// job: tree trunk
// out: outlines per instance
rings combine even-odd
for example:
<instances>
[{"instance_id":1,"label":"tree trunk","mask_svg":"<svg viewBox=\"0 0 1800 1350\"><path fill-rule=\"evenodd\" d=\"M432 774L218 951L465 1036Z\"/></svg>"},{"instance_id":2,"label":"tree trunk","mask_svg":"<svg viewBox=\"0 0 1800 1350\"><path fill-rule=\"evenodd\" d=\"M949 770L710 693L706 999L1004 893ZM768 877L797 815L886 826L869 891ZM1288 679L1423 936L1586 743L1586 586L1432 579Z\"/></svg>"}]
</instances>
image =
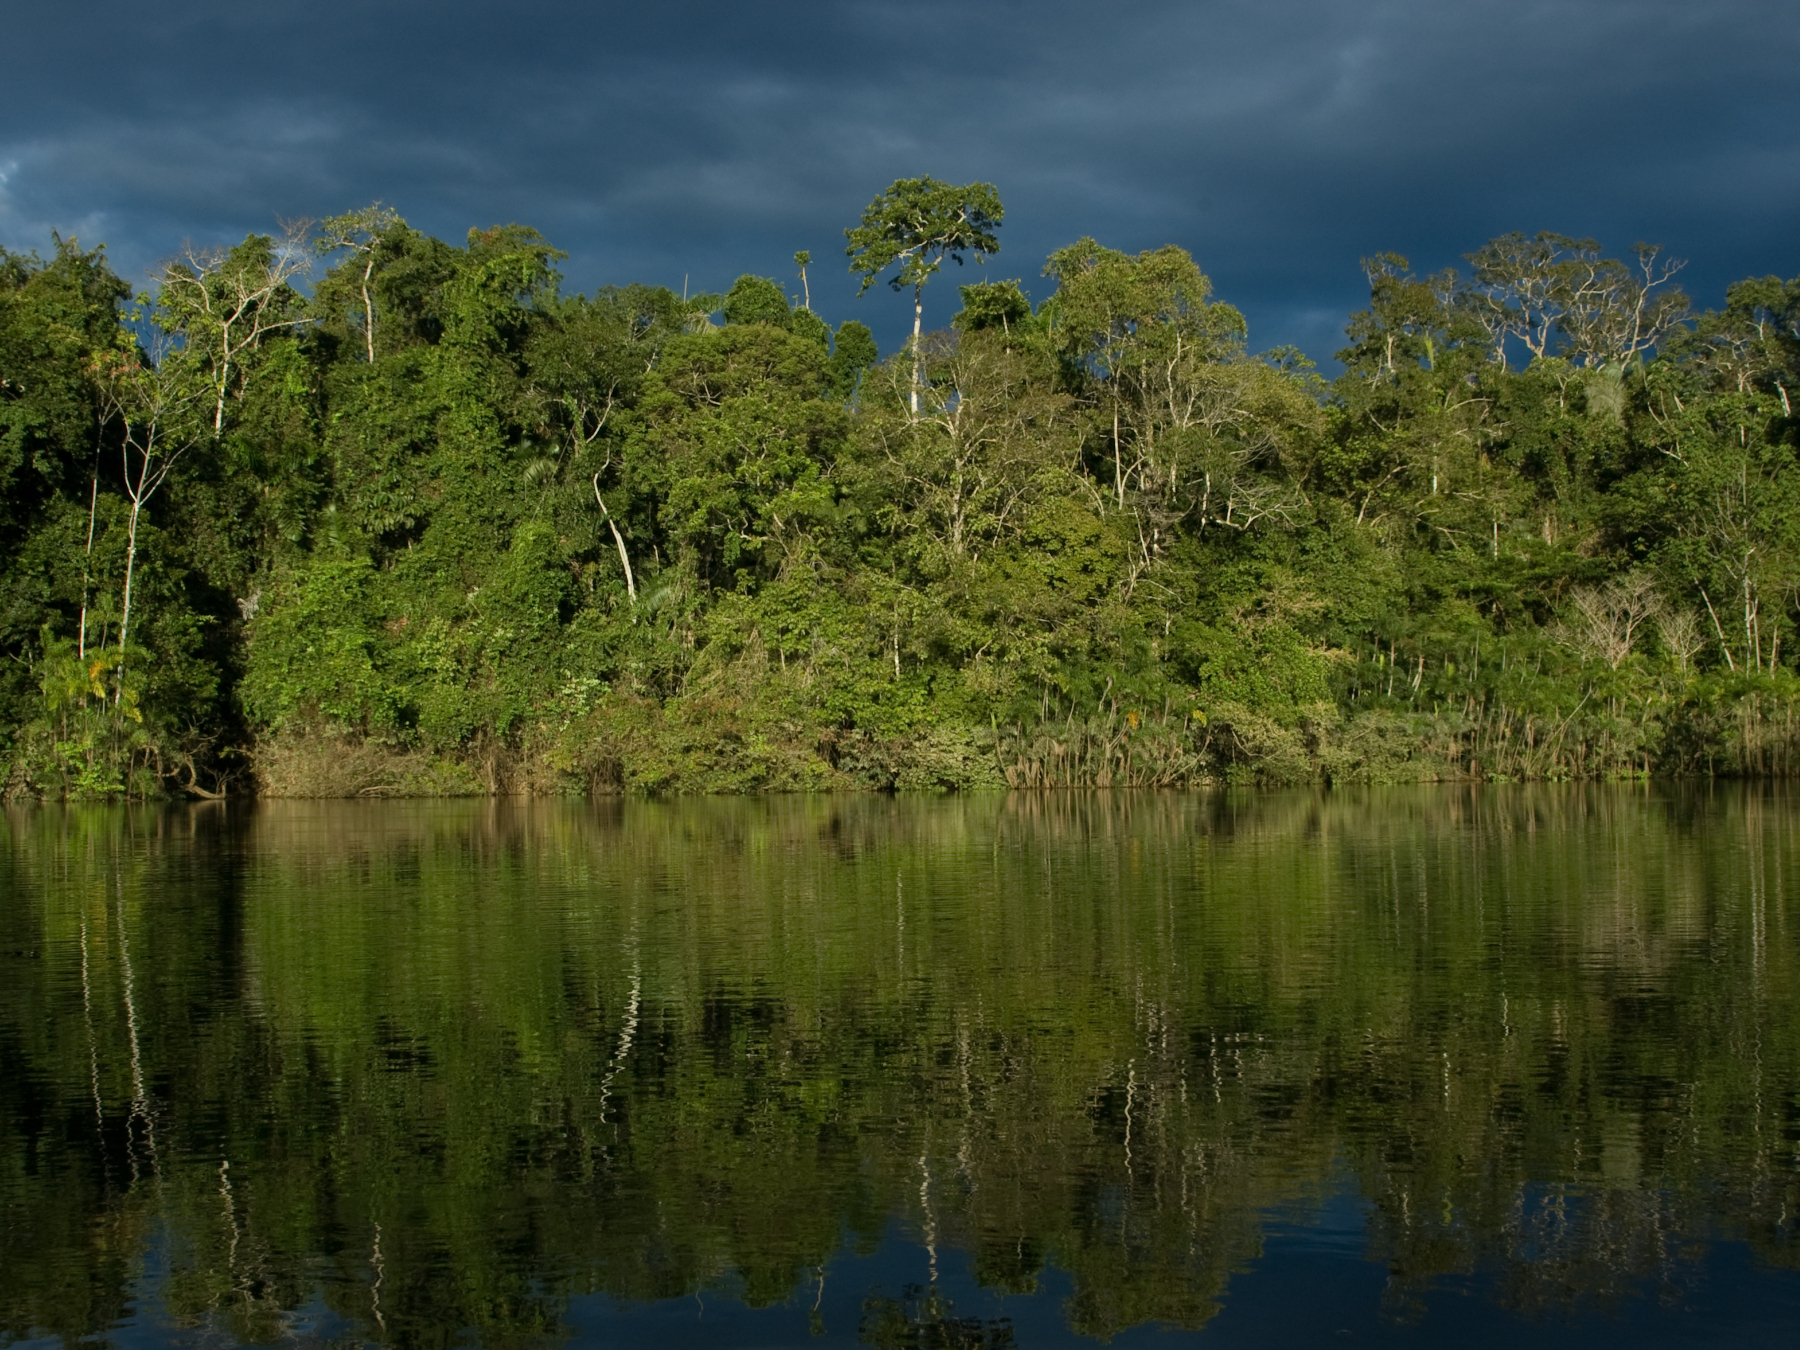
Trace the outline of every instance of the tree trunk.
<instances>
[{"instance_id":1,"label":"tree trunk","mask_svg":"<svg viewBox=\"0 0 1800 1350\"><path fill-rule=\"evenodd\" d=\"M90 514L85 551L78 642L78 657L84 660L88 602L91 574L91 558L95 528L97 502L98 451L96 447L96 460L92 475L90 495Z\"/></svg>"},{"instance_id":2,"label":"tree trunk","mask_svg":"<svg viewBox=\"0 0 1800 1350\"><path fill-rule=\"evenodd\" d=\"M600 494L598 482L599 475L595 474L593 481L594 495L612 534L622 565L628 589L628 594L631 604L635 607L636 599L635 582L625 542Z\"/></svg>"},{"instance_id":3,"label":"tree trunk","mask_svg":"<svg viewBox=\"0 0 1800 1350\"><path fill-rule=\"evenodd\" d=\"M914 370L910 406L912 415L916 418L919 408L919 400L923 379L921 340L922 306L922 284L915 287L915 317L912 342Z\"/></svg>"},{"instance_id":4,"label":"tree trunk","mask_svg":"<svg viewBox=\"0 0 1800 1350\"><path fill-rule=\"evenodd\" d=\"M222 353L222 361L218 384L213 432L216 439L221 434L223 413L226 400L231 362L230 329L228 323L222 327L221 341Z\"/></svg>"},{"instance_id":5,"label":"tree trunk","mask_svg":"<svg viewBox=\"0 0 1800 1350\"><path fill-rule=\"evenodd\" d=\"M118 669L118 682L115 692L115 709L121 705L125 673L125 652L131 613L132 588L134 573L136 535L141 508L139 501L134 498L129 519L128 530L127 564L124 575L119 643L120 658Z\"/></svg>"},{"instance_id":6,"label":"tree trunk","mask_svg":"<svg viewBox=\"0 0 1800 1350\"><path fill-rule=\"evenodd\" d=\"M1115 389L1113 404L1113 425L1112 429L1115 452L1115 487L1118 506L1122 511L1123 503L1122 453L1120 439L1120 422L1118 397Z\"/></svg>"},{"instance_id":7,"label":"tree trunk","mask_svg":"<svg viewBox=\"0 0 1800 1350\"><path fill-rule=\"evenodd\" d=\"M365 305L365 330L367 357L370 364L374 362L372 300L369 285L375 256L372 247L362 281L362 294Z\"/></svg>"}]
</instances>

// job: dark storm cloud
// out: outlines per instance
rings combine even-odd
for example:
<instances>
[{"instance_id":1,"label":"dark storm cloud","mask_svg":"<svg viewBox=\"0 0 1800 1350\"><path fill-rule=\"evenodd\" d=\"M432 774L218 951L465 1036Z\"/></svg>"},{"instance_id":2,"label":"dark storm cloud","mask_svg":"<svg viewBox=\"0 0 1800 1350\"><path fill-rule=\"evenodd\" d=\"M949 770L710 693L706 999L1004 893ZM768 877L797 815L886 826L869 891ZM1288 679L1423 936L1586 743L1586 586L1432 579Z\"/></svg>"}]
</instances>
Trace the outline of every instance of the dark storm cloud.
<instances>
[{"instance_id":1,"label":"dark storm cloud","mask_svg":"<svg viewBox=\"0 0 1800 1350\"><path fill-rule=\"evenodd\" d=\"M993 180L1009 207L996 274L1036 280L1044 254L1086 232L1117 248L1184 244L1251 318L1258 343L1292 340L1325 357L1360 295L1359 256L1394 248L1433 268L1511 228L1593 234L1615 250L1649 237L1694 260L1685 281L1707 303L1742 274L1800 271L1794 224L1800 204L1800 41L1788 6L1768 0L1557 4L1348 3L896 4L320 4L280 7L205 2L160 11L123 3L28 12L9 27L10 77L0 94L0 242L41 248L51 227L108 243L122 269L135 272L185 239L231 239L283 216L330 214L381 197L422 228L456 239L472 224L525 220L568 250L571 286L639 279L718 290L746 269L787 278L796 247L814 251L814 300L834 319L862 313L891 341L901 307L884 292L859 302L842 264L841 230L895 176ZM941 282L932 318L947 318L954 294Z\"/></svg>"}]
</instances>

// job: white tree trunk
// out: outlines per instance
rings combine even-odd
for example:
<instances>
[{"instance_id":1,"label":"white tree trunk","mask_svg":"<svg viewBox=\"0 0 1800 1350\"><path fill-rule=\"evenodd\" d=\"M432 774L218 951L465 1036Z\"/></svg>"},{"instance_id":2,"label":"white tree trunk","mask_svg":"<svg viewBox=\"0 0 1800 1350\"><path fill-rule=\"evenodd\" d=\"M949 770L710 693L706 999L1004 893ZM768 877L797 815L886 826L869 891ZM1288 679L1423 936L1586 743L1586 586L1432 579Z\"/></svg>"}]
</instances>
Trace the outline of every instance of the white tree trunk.
<instances>
[{"instance_id":1,"label":"white tree trunk","mask_svg":"<svg viewBox=\"0 0 1800 1350\"><path fill-rule=\"evenodd\" d=\"M124 575L119 646L120 655L117 686L115 692L115 709L121 705L125 674L125 652L131 614L132 590L134 574L136 537L141 508L139 501L134 497L129 519L128 532L127 564Z\"/></svg>"},{"instance_id":2,"label":"white tree trunk","mask_svg":"<svg viewBox=\"0 0 1800 1350\"><path fill-rule=\"evenodd\" d=\"M78 657L84 660L89 591L91 576L91 559L95 529L97 504L98 450L97 448L95 465L92 476L90 495L90 511L84 561L78 643Z\"/></svg>"},{"instance_id":3,"label":"white tree trunk","mask_svg":"<svg viewBox=\"0 0 1800 1350\"><path fill-rule=\"evenodd\" d=\"M362 293L365 305L365 329L367 356L369 363L373 364L375 357L373 339L374 323L373 325L372 302L369 286L375 255L371 245L362 283Z\"/></svg>"},{"instance_id":4,"label":"white tree trunk","mask_svg":"<svg viewBox=\"0 0 1800 1350\"><path fill-rule=\"evenodd\" d=\"M914 417L918 416L920 391L923 381L921 338L922 308L922 284L915 287L915 317L912 342L914 364L913 381L910 403L910 410Z\"/></svg>"},{"instance_id":5,"label":"white tree trunk","mask_svg":"<svg viewBox=\"0 0 1800 1350\"><path fill-rule=\"evenodd\" d=\"M600 494L599 485L599 474L595 473L593 480L593 489L596 500L611 531L621 561L627 584L630 602L635 608L636 598L635 583L626 545L618 528Z\"/></svg>"}]
</instances>

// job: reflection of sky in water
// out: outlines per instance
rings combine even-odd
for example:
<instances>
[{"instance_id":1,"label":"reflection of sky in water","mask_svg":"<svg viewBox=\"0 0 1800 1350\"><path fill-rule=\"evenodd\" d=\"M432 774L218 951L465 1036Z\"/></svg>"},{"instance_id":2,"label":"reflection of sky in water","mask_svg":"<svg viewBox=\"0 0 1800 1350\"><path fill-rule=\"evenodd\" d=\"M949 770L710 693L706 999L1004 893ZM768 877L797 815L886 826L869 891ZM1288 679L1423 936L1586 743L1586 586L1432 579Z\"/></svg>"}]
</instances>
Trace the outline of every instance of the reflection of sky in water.
<instances>
[{"instance_id":1,"label":"reflection of sky in water","mask_svg":"<svg viewBox=\"0 0 1800 1350\"><path fill-rule=\"evenodd\" d=\"M1107 1343L1124 1350L1192 1342L1226 1350L1355 1342L1390 1345L1591 1347L1785 1343L1800 1323L1800 1275L1759 1267L1741 1244L1718 1244L1673 1301L1647 1286L1603 1310L1589 1306L1548 1318L1499 1307L1491 1271L1447 1281L1402 1309L1385 1306L1388 1272L1367 1259L1362 1207L1352 1195L1340 1192L1317 1217L1316 1225L1271 1225L1263 1254L1234 1279L1217 1316L1196 1332L1153 1324L1127 1329ZM925 1250L894 1236L872 1257L841 1254L828 1265L816 1323L804 1289L791 1305L756 1311L729 1297L669 1300L648 1306L620 1305L603 1296L573 1299L567 1316L572 1344L653 1344L677 1350L689 1347L859 1343L865 1298L899 1296L927 1279ZM989 1337L1004 1319L1018 1347L1093 1346L1096 1340L1070 1331L1061 1312L1072 1286L1066 1271L1046 1269L1037 1294L1003 1295L976 1283L962 1254L950 1251L940 1260L938 1288L952 1318L973 1320Z\"/></svg>"},{"instance_id":2,"label":"reflection of sky in water","mask_svg":"<svg viewBox=\"0 0 1800 1350\"><path fill-rule=\"evenodd\" d=\"M1366 1207L1346 1188L1305 1221L1270 1223L1263 1253L1235 1277L1217 1316L1196 1332L1154 1324L1124 1330L1108 1343L1123 1350L1190 1343L1226 1350L1342 1343L1476 1347L1543 1347L1757 1345L1787 1344L1800 1320L1800 1274L1761 1266L1741 1243L1715 1242L1674 1289L1640 1281L1625 1297L1597 1306L1590 1300L1550 1317L1505 1307L1492 1270L1450 1278L1395 1307L1386 1267L1367 1259ZM925 1249L892 1229L873 1255L841 1250L787 1302L773 1307L747 1308L732 1281L686 1296L646 1303L620 1302L604 1294L574 1296L567 1303L560 1342L569 1345L657 1346L664 1350L765 1346L864 1344L871 1301L893 1299L915 1315L929 1292L931 1261ZM943 1318L967 1339L939 1342L955 1346L1003 1344L1008 1331L1017 1347L1094 1346L1096 1340L1069 1330L1061 1310L1073 1287L1066 1271L1047 1267L1034 1294L1002 1294L975 1281L965 1255L952 1249L938 1254L936 1289ZM141 1311L106 1334L120 1350L144 1350L197 1339L194 1330L176 1325L152 1293ZM359 1328L315 1299L292 1315L290 1339L304 1343L353 1341ZM23 1350L56 1350L60 1343L50 1338L15 1343ZM145 1284L153 1289L162 1271L153 1256Z\"/></svg>"},{"instance_id":3,"label":"reflection of sky in water","mask_svg":"<svg viewBox=\"0 0 1800 1350\"><path fill-rule=\"evenodd\" d=\"M1800 897L1800 815L1782 793L1530 788L1240 795L1069 794L940 800L267 806L248 813L22 813L0 835L1 1152L22 1162L1 1176L0 1307L16 1333L53 1324L136 1348L241 1337L303 1342L471 1340L685 1345L944 1344L1168 1343L1171 1317L1211 1345L1297 1344L1346 1337L1421 1344L1681 1344L1774 1338L1800 1318L1791 1217L1800 1198Z\"/></svg>"}]
</instances>

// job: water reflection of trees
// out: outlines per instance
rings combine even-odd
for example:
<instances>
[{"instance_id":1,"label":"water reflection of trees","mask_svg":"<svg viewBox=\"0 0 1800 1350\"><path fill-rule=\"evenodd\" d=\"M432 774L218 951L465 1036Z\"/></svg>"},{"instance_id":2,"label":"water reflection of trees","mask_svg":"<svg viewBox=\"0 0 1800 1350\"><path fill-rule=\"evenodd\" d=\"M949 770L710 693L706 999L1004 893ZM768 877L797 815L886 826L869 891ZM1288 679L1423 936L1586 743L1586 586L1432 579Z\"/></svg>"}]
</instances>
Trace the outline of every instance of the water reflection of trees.
<instances>
[{"instance_id":1,"label":"water reflection of trees","mask_svg":"<svg viewBox=\"0 0 1800 1350\"><path fill-rule=\"evenodd\" d=\"M1788 1265L1800 1192L1800 988L1791 871L1800 813L1778 792L1712 802L1596 788L1256 795L1050 794L903 803L881 798L660 804L323 806L17 815L1 842L0 1124L9 1164L0 1252L5 1330L83 1336L119 1317L153 1228L167 1233L163 1294L174 1315L251 1341L278 1338L315 1295L363 1336L418 1345L470 1326L487 1339L557 1340L570 1294L654 1300L724 1283L758 1306L805 1294L845 1239L871 1249L896 1214L931 1248L964 1250L984 1284L1028 1292L1049 1263L1071 1272L1070 1324L1101 1336L1141 1322L1203 1323L1259 1248L1268 1212L1304 1212L1348 1177L1369 1201L1371 1254L1388 1264L1397 1314L1439 1277L1485 1269L1517 1307L1554 1307L1687 1280L1700 1245L1723 1232ZM868 1313L882 1334L922 1336L932 1290Z\"/></svg>"}]
</instances>

